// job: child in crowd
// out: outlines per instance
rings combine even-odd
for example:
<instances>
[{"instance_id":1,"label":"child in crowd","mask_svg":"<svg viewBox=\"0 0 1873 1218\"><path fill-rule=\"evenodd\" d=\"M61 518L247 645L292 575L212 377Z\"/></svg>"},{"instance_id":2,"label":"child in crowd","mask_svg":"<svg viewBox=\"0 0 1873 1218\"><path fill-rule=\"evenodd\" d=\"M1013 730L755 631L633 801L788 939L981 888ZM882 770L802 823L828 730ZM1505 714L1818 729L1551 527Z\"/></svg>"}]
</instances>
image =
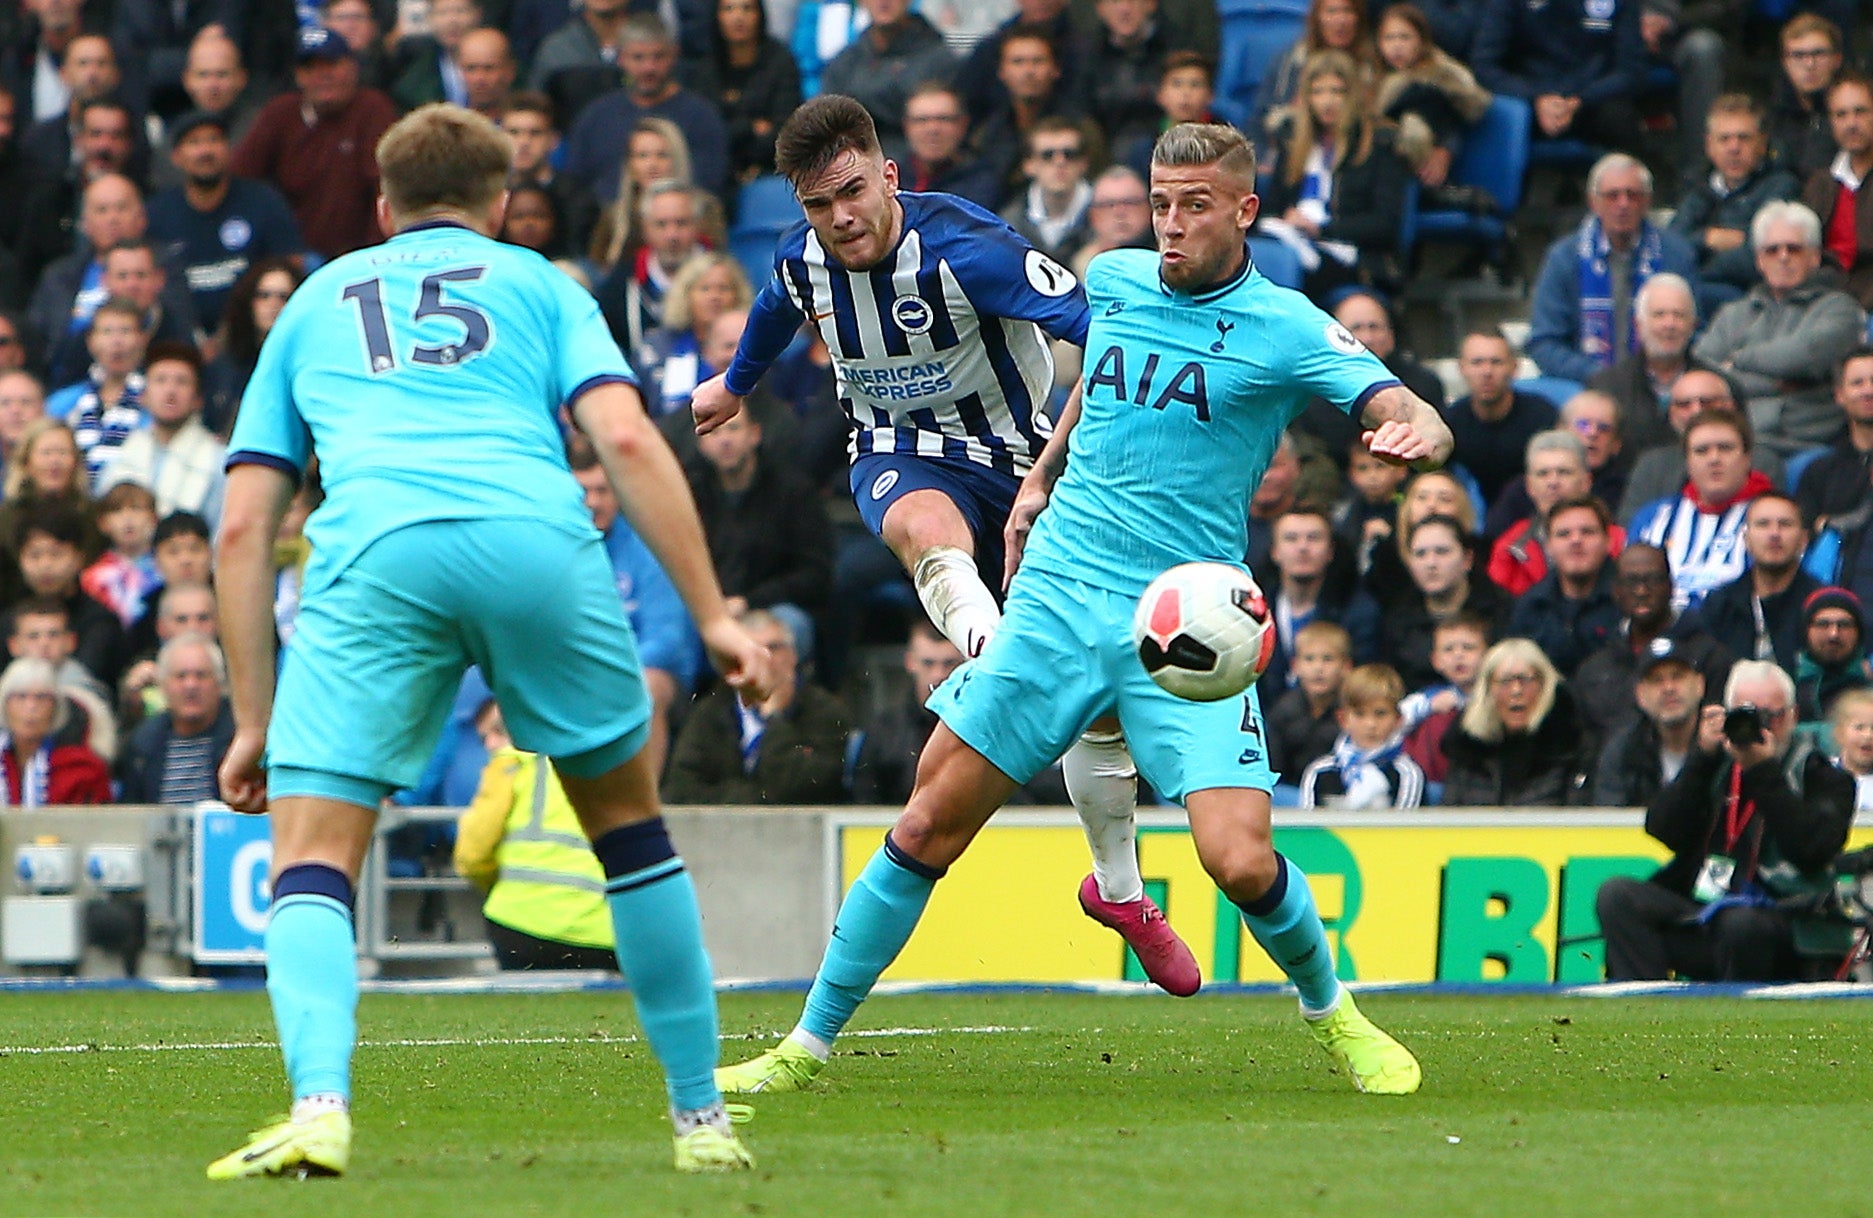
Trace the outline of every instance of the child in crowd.
<instances>
[{"instance_id":1,"label":"child in crowd","mask_svg":"<svg viewBox=\"0 0 1873 1218\"><path fill-rule=\"evenodd\" d=\"M1352 669L1350 634L1335 622L1313 621L1296 632L1292 668L1298 684L1279 697L1265 713L1270 762L1281 783L1297 787L1310 762L1332 751L1340 730L1335 714L1340 702L1341 683Z\"/></svg>"},{"instance_id":2,"label":"child in crowd","mask_svg":"<svg viewBox=\"0 0 1873 1218\"><path fill-rule=\"evenodd\" d=\"M155 498L150 490L136 483L122 482L112 487L96 504L97 525L109 544L109 549L83 572L79 583L84 592L114 612L124 627L131 627L144 614L147 598L160 582L152 549L158 522Z\"/></svg>"},{"instance_id":3,"label":"child in crowd","mask_svg":"<svg viewBox=\"0 0 1873 1218\"><path fill-rule=\"evenodd\" d=\"M1837 696L1831 710L1830 719L1835 747L1840 751L1834 762L1854 777L1856 782L1856 811L1873 810L1873 689L1860 688L1846 691Z\"/></svg>"},{"instance_id":4,"label":"child in crowd","mask_svg":"<svg viewBox=\"0 0 1873 1218\"><path fill-rule=\"evenodd\" d=\"M1398 707L1405 691L1397 671L1381 663L1355 667L1344 679L1336 719L1341 729L1332 751L1308 764L1301 781L1301 806L1351 809L1412 808L1422 804L1425 780L1423 770L1403 752L1403 718Z\"/></svg>"},{"instance_id":5,"label":"child in crowd","mask_svg":"<svg viewBox=\"0 0 1873 1218\"><path fill-rule=\"evenodd\" d=\"M1356 440L1350 446L1346 475L1352 491L1336 504L1331 514L1335 535L1344 553L1354 555L1359 575L1363 578L1370 569L1374 547L1392 536L1395 529L1401 489L1410 472L1407 467L1372 456L1362 441Z\"/></svg>"},{"instance_id":6,"label":"child in crowd","mask_svg":"<svg viewBox=\"0 0 1873 1218\"><path fill-rule=\"evenodd\" d=\"M1490 644L1490 623L1479 614L1462 611L1434 627L1431 665L1443 680L1403 698L1399 704L1406 755L1420 768L1427 782L1442 784L1448 763L1440 747L1444 733L1462 712L1472 693L1483 655Z\"/></svg>"},{"instance_id":7,"label":"child in crowd","mask_svg":"<svg viewBox=\"0 0 1873 1218\"><path fill-rule=\"evenodd\" d=\"M1137 139L1121 151L1119 162L1133 168L1148 182L1151 155L1157 136L1172 126L1181 123L1209 123L1219 121L1213 114L1215 60L1195 50L1178 50L1165 56L1155 99L1164 117L1157 131Z\"/></svg>"}]
</instances>

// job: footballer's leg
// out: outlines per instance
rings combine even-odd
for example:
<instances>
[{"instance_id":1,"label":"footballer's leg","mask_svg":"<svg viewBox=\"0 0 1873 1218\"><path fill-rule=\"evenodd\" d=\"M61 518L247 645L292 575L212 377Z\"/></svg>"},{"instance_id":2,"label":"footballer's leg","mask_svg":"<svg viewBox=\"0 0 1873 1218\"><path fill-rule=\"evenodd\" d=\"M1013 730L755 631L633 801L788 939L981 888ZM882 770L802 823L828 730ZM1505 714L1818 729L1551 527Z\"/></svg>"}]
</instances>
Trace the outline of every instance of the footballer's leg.
<instances>
[{"instance_id":1,"label":"footballer's leg","mask_svg":"<svg viewBox=\"0 0 1873 1218\"><path fill-rule=\"evenodd\" d=\"M896 499L884 513L880 536L912 577L913 585L933 625L969 659L979 655L1001 620L996 597L982 578L975 556L975 532L954 499L942 489L914 489Z\"/></svg>"},{"instance_id":2,"label":"footballer's leg","mask_svg":"<svg viewBox=\"0 0 1873 1218\"><path fill-rule=\"evenodd\" d=\"M993 814L1019 785L939 721L920 759L916 786L902 815L850 889L840 907L827 950L808 995L801 1020L780 1045L753 1060L717 1070L717 1081L727 1093L803 1090L822 1069L834 1041L913 933L936 883Z\"/></svg>"},{"instance_id":3,"label":"footballer's leg","mask_svg":"<svg viewBox=\"0 0 1873 1218\"><path fill-rule=\"evenodd\" d=\"M1195 846L1205 870L1238 908L1256 940L1299 990L1302 1014L1316 1040L1334 1057L1361 1091L1376 1094L1408 1094L1419 1089L1421 1068L1409 1051L1363 1016L1336 976L1334 956L1304 873L1272 847L1270 797L1266 790L1237 787L1216 787L1191 792L1184 798Z\"/></svg>"},{"instance_id":4,"label":"footballer's leg","mask_svg":"<svg viewBox=\"0 0 1873 1218\"><path fill-rule=\"evenodd\" d=\"M276 771L268 777L284 791L324 790L324 795L281 794L269 808L273 846L272 899L264 937L268 991L291 1088L293 1104L289 1115L252 1134L247 1144L209 1165L211 1180L266 1175L331 1176L345 1172L351 1147L350 1068L356 1037L357 976L353 914L353 888L374 828L377 802L388 788L340 776Z\"/></svg>"}]
</instances>

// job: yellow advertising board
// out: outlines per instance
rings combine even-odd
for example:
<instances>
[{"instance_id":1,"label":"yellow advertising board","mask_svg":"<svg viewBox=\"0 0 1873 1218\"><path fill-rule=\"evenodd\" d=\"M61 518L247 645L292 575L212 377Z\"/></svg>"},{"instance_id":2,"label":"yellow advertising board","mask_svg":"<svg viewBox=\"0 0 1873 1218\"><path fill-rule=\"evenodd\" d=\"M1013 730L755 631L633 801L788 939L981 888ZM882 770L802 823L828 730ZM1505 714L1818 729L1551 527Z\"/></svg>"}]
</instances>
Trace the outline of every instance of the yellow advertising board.
<instances>
[{"instance_id":1,"label":"yellow advertising board","mask_svg":"<svg viewBox=\"0 0 1873 1218\"><path fill-rule=\"evenodd\" d=\"M1614 875L1649 876L1668 853L1644 832L1639 813L1618 811L1492 814L1429 811L1407 814L1331 813L1287 814L1275 830L1275 846L1306 873L1347 981L1596 982L1604 968L1593 899L1602 881ZM1075 895L1089 864L1085 839L1071 813L1005 813L989 826L935 890L926 916L885 979L966 982L1067 982L1141 978L1117 936L1083 916ZM1201 868L1183 821L1149 813L1138 834L1141 866L1151 891L1196 956L1208 980L1253 982L1283 979ZM879 844L887 819L845 818L834 827L843 887L849 887ZM1854 845L1873 839L1873 830L1859 830Z\"/></svg>"}]
</instances>

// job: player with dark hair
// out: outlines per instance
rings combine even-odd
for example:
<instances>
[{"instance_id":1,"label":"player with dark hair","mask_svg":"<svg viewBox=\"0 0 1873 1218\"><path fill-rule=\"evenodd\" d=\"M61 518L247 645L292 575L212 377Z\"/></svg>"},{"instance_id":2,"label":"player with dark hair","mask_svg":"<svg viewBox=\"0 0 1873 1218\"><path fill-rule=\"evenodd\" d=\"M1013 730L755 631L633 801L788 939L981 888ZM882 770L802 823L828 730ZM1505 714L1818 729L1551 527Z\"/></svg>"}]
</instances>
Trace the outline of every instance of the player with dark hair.
<instances>
[{"instance_id":1,"label":"player with dark hair","mask_svg":"<svg viewBox=\"0 0 1873 1218\"><path fill-rule=\"evenodd\" d=\"M773 277L759 294L730 368L696 389L691 405L701 434L739 413L744 398L807 321L818 330L833 358L842 402L852 422L850 483L861 517L908 571L932 623L967 656L978 655L1001 619L1002 529L1019 484L1053 433L1044 408L1054 380L1049 336L1083 346L1089 321L1085 295L1075 276L988 212L954 195L899 192L898 166L884 158L869 113L852 98L824 94L796 110L777 136L777 168L792 181L807 218L780 239ZM1202 982L1194 958L1144 891L1135 848L1136 772L1115 722L1097 722L1065 752L1062 772L1091 847L1094 871L1080 885L1082 909L1126 938L1152 980L1173 994L1193 994Z\"/></svg>"},{"instance_id":2,"label":"player with dark hair","mask_svg":"<svg viewBox=\"0 0 1873 1218\"><path fill-rule=\"evenodd\" d=\"M1181 123L1163 134L1153 152L1151 199L1159 252L1113 250L1094 259L1087 278L1092 314L1083 386L1023 487L1006 526L1011 580L1005 620L985 650L931 695L938 719L907 808L847 894L799 1025L774 1050L717 1074L730 1091L798 1089L821 1072L832 1043L912 933L937 881L1013 791L1099 715L1116 713L1152 787L1185 806L1197 855L1266 951L1296 985L1311 1032L1363 1091L1397 1095L1417 1090L1421 1075L1413 1055L1364 1017L1337 980L1335 957L1303 874L1272 847L1269 769L1256 690L1220 702L1184 702L1154 684L1137 658L1130 625L1140 592L1163 569L1197 559L1239 565L1247 540L1247 504L1287 425L1315 395L1364 418L1367 449L1384 459L1430 468L1449 455L1453 439L1435 410L1410 392L1336 320L1254 272L1245 241L1257 210L1253 145L1233 127Z\"/></svg>"},{"instance_id":3,"label":"player with dark hair","mask_svg":"<svg viewBox=\"0 0 1873 1218\"><path fill-rule=\"evenodd\" d=\"M618 955L650 1047L665 1071L680 1171L750 1168L711 1077L718 1058L717 1012L694 889L664 825L645 747L652 707L605 549L567 464L558 420L563 406L593 443L631 522L684 596L715 664L752 699L766 695L765 654L727 613L680 466L645 414L635 384L592 299L535 253L492 240L502 217L510 141L484 117L454 106L430 105L402 118L379 142L379 220L390 241L327 263L288 302L262 350L233 434L218 577L237 731L219 773L230 806L271 815L273 846L272 901L265 937L270 995L293 1094L292 1114L209 1167L210 1178L343 1173L350 1155L350 1063L357 1031L352 895L382 799L420 779L468 663L485 673L517 746L550 757L604 872ZM291 649L275 686L273 545L278 525L315 450L327 498L305 530L313 552Z\"/></svg>"}]
</instances>

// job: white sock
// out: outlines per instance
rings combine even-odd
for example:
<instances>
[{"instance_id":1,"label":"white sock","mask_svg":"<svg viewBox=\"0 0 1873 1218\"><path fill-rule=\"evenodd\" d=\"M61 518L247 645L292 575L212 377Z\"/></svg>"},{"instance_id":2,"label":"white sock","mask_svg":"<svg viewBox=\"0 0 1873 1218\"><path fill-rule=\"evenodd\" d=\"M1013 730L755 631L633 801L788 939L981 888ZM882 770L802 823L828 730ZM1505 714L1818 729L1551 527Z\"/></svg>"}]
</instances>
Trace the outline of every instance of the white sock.
<instances>
[{"instance_id":1,"label":"white sock","mask_svg":"<svg viewBox=\"0 0 1873 1218\"><path fill-rule=\"evenodd\" d=\"M714 1127L721 1133L727 1134L732 1132L732 1123L722 1102L718 1101L714 1104L703 1108L681 1111L671 1109L671 1118L676 1136L681 1137L706 1124Z\"/></svg>"},{"instance_id":2,"label":"white sock","mask_svg":"<svg viewBox=\"0 0 1873 1218\"><path fill-rule=\"evenodd\" d=\"M1135 847L1136 771L1121 734L1089 732L1081 736L1062 759L1062 770L1068 793L1081 820L1091 851L1094 875L1100 894L1105 900L1122 903L1140 900L1145 893Z\"/></svg>"},{"instance_id":3,"label":"white sock","mask_svg":"<svg viewBox=\"0 0 1873 1218\"><path fill-rule=\"evenodd\" d=\"M798 1025L786 1038L805 1049L817 1060L824 1064L829 1058L831 1045Z\"/></svg>"},{"instance_id":4,"label":"white sock","mask_svg":"<svg viewBox=\"0 0 1873 1218\"><path fill-rule=\"evenodd\" d=\"M319 1093L304 1097L294 1102L291 1112L291 1121L296 1124L304 1124L329 1111L348 1112L348 1100L342 1095L335 1093Z\"/></svg>"},{"instance_id":5,"label":"white sock","mask_svg":"<svg viewBox=\"0 0 1873 1218\"><path fill-rule=\"evenodd\" d=\"M915 589L934 626L970 659L977 655L998 626L1001 614L992 593L982 580L973 558L963 550L948 545L929 549L919 558L912 573Z\"/></svg>"}]
</instances>

